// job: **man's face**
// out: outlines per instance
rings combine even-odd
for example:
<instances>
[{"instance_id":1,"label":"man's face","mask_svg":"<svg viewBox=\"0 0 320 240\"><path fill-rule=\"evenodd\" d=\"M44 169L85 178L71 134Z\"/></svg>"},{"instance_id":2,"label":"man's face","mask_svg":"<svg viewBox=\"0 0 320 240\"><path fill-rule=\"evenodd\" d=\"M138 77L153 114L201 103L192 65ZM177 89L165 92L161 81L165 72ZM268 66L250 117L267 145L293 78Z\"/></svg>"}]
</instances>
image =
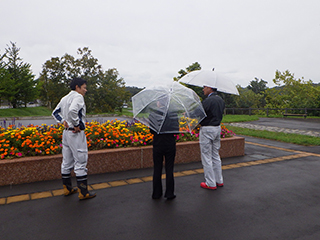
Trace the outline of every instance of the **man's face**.
<instances>
[{"instance_id":1,"label":"man's face","mask_svg":"<svg viewBox=\"0 0 320 240\"><path fill-rule=\"evenodd\" d=\"M83 85L82 84L80 88L77 84L76 87L76 91L82 95L84 96L86 94L87 90L87 86L88 85L84 84Z\"/></svg>"},{"instance_id":2,"label":"man's face","mask_svg":"<svg viewBox=\"0 0 320 240\"><path fill-rule=\"evenodd\" d=\"M211 93L212 89L210 87L204 86L203 88L203 92L205 96L209 95Z\"/></svg>"}]
</instances>

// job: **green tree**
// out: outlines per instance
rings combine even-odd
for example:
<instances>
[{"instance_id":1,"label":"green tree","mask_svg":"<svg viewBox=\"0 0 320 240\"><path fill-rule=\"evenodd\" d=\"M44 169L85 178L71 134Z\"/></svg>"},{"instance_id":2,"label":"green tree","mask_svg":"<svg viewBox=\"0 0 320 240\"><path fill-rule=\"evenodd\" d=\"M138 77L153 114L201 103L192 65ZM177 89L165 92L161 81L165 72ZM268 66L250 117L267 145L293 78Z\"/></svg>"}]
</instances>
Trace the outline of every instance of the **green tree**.
<instances>
[{"instance_id":1,"label":"green tree","mask_svg":"<svg viewBox=\"0 0 320 240\"><path fill-rule=\"evenodd\" d=\"M315 108L319 107L319 88L314 85L311 80L306 81L302 78L297 80L292 72L291 74L287 69L284 73L277 70L275 74L273 81L275 83L276 87L266 90L266 97L267 107L274 108Z\"/></svg>"},{"instance_id":2,"label":"green tree","mask_svg":"<svg viewBox=\"0 0 320 240\"><path fill-rule=\"evenodd\" d=\"M8 87L6 86L9 82L10 84L11 76L11 75L7 69L6 66L7 65L5 61L4 61L6 54L5 56L5 52L4 54L0 55L0 104L4 99L5 101L6 88Z\"/></svg>"},{"instance_id":3,"label":"green tree","mask_svg":"<svg viewBox=\"0 0 320 240\"><path fill-rule=\"evenodd\" d=\"M117 109L121 110L123 102L128 100L129 95L125 90L125 83L123 79L118 77L119 75L116 69L110 69L106 71L103 71L102 66L98 63L98 59L94 58L89 48L85 47L86 48L79 48L77 53L80 57L76 58L71 55L66 54L60 58L56 57L49 60L43 65L43 68L39 78L39 83L41 86L41 99L44 105L54 108L61 98L70 91L69 86L70 81L75 77L81 77L87 80L87 87L88 91L85 97L88 112L108 112Z\"/></svg>"},{"instance_id":4,"label":"green tree","mask_svg":"<svg viewBox=\"0 0 320 240\"><path fill-rule=\"evenodd\" d=\"M130 98L144 89L145 88L140 88L136 87L132 86L134 87L127 86L126 89L130 94Z\"/></svg>"},{"instance_id":5,"label":"green tree","mask_svg":"<svg viewBox=\"0 0 320 240\"><path fill-rule=\"evenodd\" d=\"M199 63L197 62L196 62L192 64L187 67L186 70L182 69L180 69L178 73L179 73L179 76L177 77L172 78L174 79L172 80L177 81L181 78L188 73L189 73L195 70L201 70L201 67Z\"/></svg>"},{"instance_id":6,"label":"green tree","mask_svg":"<svg viewBox=\"0 0 320 240\"><path fill-rule=\"evenodd\" d=\"M115 69L110 69L105 71L102 76L98 79L97 83L98 83L94 96L95 107L94 110L96 112L109 112L115 109L122 111L122 106L124 102L129 101L130 97L130 92L126 91L125 84L124 80L122 78L118 78L119 72Z\"/></svg>"},{"instance_id":7,"label":"green tree","mask_svg":"<svg viewBox=\"0 0 320 240\"><path fill-rule=\"evenodd\" d=\"M65 66L61 59L58 57L54 57L50 59L52 60L47 60L43 65L42 70L38 79L38 82L40 90L40 99L43 105L51 108L51 109L55 107L60 100L62 96L66 95L69 91L68 84L69 80L67 77Z\"/></svg>"},{"instance_id":8,"label":"green tree","mask_svg":"<svg viewBox=\"0 0 320 240\"><path fill-rule=\"evenodd\" d=\"M98 60L92 55L91 50L87 47L77 49L77 53L80 57L74 61L74 66L71 65L68 70L69 71L73 70L73 74L71 74L71 79L75 76L79 76L87 80L87 89L88 91L85 97L86 101L87 109L90 112L100 112L100 111L104 112L116 110L113 108L108 108L105 104L103 108L101 108L99 103L102 99L97 98L97 92L100 87L106 91L105 85L102 86L101 81L103 81L104 73L102 67L98 62ZM69 57L71 62L71 56L67 56Z\"/></svg>"},{"instance_id":9,"label":"green tree","mask_svg":"<svg viewBox=\"0 0 320 240\"><path fill-rule=\"evenodd\" d=\"M220 92L219 94L223 99L225 102L225 107L227 108L231 108L236 107L236 100L240 97L232 94L229 94ZM239 85L236 86L238 89L242 87Z\"/></svg>"},{"instance_id":10,"label":"green tree","mask_svg":"<svg viewBox=\"0 0 320 240\"><path fill-rule=\"evenodd\" d=\"M14 108L24 105L26 107L27 103L36 99L37 95L36 81L34 79L35 76L32 73L31 69L31 65L23 62L19 55L20 48L17 47L16 44L11 42L11 46L4 50L6 50L5 56L2 56L2 63L4 58L6 58L5 66L7 74L4 74L8 77L4 78L1 78L1 89L3 98L9 101Z\"/></svg>"},{"instance_id":11,"label":"green tree","mask_svg":"<svg viewBox=\"0 0 320 240\"><path fill-rule=\"evenodd\" d=\"M27 64L20 68L20 76L21 84L20 93L19 95L21 100L24 104L24 107L27 107L27 103L35 100L38 98L38 94L39 92L37 87L37 83L35 79L35 74L34 76L31 70L31 65Z\"/></svg>"},{"instance_id":12,"label":"green tree","mask_svg":"<svg viewBox=\"0 0 320 240\"><path fill-rule=\"evenodd\" d=\"M238 84L237 88L239 92L239 96L235 96L234 99L235 103L235 107L240 108L258 108L263 97L263 95L261 94L256 94L253 90L246 88L241 88Z\"/></svg>"},{"instance_id":13,"label":"green tree","mask_svg":"<svg viewBox=\"0 0 320 240\"><path fill-rule=\"evenodd\" d=\"M248 84L247 89L252 90L255 94L259 94L261 95L257 96L260 100L260 104L256 107L264 107L266 104L265 96L265 92L267 88L267 81L265 81L261 79L255 78L255 79L251 81L249 85ZM262 99L261 97L262 94Z\"/></svg>"},{"instance_id":14,"label":"green tree","mask_svg":"<svg viewBox=\"0 0 320 240\"><path fill-rule=\"evenodd\" d=\"M247 87L248 89L253 91L253 92L257 94L261 93L265 93L264 92L267 88L267 86L266 86L268 82L261 79L255 78L254 80L250 81L250 83Z\"/></svg>"}]
</instances>

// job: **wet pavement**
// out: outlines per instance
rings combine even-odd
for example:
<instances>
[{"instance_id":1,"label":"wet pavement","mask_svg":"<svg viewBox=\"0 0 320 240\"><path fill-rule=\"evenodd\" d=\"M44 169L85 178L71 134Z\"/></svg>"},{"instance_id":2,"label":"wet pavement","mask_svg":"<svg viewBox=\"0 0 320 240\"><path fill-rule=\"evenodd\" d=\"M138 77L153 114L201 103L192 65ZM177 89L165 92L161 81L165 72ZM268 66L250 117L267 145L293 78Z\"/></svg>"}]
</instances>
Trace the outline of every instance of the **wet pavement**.
<instances>
[{"instance_id":1,"label":"wet pavement","mask_svg":"<svg viewBox=\"0 0 320 240\"><path fill-rule=\"evenodd\" d=\"M260 118L258 121L247 122L229 123L225 125L230 125L244 128L248 128L258 130L264 130L276 132L280 132L307 135L316 137L320 137L320 119L314 119L310 118L306 119L286 118L281 119L277 118L278 119L272 118Z\"/></svg>"},{"instance_id":2,"label":"wet pavement","mask_svg":"<svg viewBox=\"0 0 320 240\"><path fill-rule=\"evenodd\" d=\"M200 184L203 179L201 163L175 165L175 182L177 198L171 201L151 199L152 183L152 169L146 169L89 176L89 184L97 192L97 198L79 202L77 195L66 197L59 195L61 180L0 187L0 239L167 239L220 239L224 240L287 239L315 240L320 238L320 179L319 175L320 165L320 155L319 146L308 147L245 136L245 156L223 159L224 187L213 190L201 189Z\"/></svg>"},{"instance_id":3,"label":"wet pavement","mask_svg":"<svg viewBox=\"0 0 320 240\"><path fill-rule=\"evenodd\" d=\"M265 126L270 126L282 128L292 129L296 129L308 131L315 131L320 129L320 118L305 118L305 119L301 117L302 118L260 118L260 119L256 121L248 122L247 123L255 124Z\"/></svg>"}]
</instances>

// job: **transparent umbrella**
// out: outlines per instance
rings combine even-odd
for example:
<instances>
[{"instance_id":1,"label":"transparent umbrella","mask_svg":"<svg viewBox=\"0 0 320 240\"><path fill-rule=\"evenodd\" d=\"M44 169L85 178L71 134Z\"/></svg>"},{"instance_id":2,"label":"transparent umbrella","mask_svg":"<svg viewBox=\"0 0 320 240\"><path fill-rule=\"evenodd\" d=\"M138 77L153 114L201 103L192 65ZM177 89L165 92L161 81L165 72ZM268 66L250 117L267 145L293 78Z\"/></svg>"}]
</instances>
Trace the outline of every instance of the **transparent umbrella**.
<instances>
[{"instance_id":1,"label":"transparent umbrella","mask_svg":"<svg viewBox=\"0 0 320 240\"><path fill-rule=\"evenodd\" d=\"M170 86L156 86L145 89L132 97L133 111L134 118L147 126L158 134L164 133L168 133L191 132L206 115L198 95L191 89L184 86L177 82L173 82Z\"/></svg>"},{"instance_id":2,"label":"transparent umbrella","mask_svg":"<svg viewBox=\"0 0 320 240\"><path fill-rule=\"evenodd\" d=\"M214 88L217 88L218 91L231 94L238 95L239 95L239 93L234 83L228 78L224 76L220 73L216 73L215 71L205 70L196 70L189 73L182 77L179 81L184 83L201 87L206 86Z\"/></svg>"}]
</instances>

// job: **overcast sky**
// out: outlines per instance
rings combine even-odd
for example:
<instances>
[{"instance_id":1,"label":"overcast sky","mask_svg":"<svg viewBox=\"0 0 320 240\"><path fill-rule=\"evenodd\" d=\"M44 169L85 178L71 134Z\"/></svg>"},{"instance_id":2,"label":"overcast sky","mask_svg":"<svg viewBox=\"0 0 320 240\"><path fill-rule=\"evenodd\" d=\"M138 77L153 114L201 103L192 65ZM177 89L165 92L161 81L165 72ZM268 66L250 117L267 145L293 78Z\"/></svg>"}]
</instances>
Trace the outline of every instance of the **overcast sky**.
<instances>
[{"instance_id":1,"label":"overcast sky","mask_svg":"<svg viewBox=\"0 0 320 240\"><path fill-rule=\"evenodd\" d=\"M42 0L0 0L1 6L0 23L0 55L11 42L15 42L20 49L20 57L26 62L31 64L33 73L38 77L44 63L52 57L61 57L66 53L77 57L77 48L88 47L104 69L116 68L128 86L144 87L168 83L178 76L178 71L198 61L203 69L213 69L227 76L235 83L245 87L256 77L268 81L268 87L274 86L272 82L276 70L283 71L288 70L298 78L310 79L316 83L320 83L320 0L199 0L195 1L181 0L163 0L159 1L145 0L56 0L52 1Z\"/></svg>"}]
</instances>

